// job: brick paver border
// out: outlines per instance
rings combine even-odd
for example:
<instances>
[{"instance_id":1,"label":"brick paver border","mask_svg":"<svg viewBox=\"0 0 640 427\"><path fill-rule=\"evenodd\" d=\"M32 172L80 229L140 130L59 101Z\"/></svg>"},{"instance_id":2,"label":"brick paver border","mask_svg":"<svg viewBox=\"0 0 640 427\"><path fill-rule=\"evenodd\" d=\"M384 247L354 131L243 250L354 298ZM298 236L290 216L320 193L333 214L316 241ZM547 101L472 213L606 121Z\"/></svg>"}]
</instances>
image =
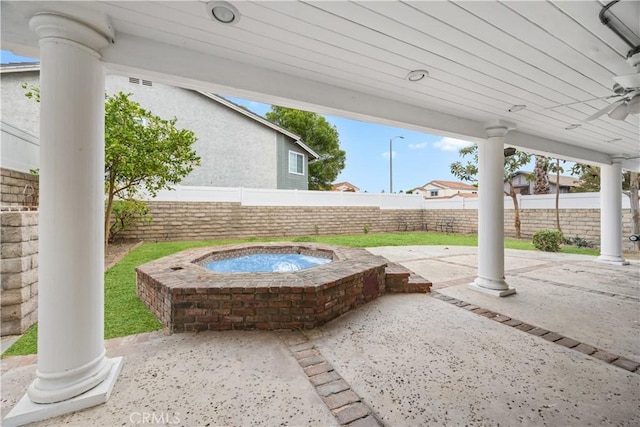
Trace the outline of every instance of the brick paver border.
<instances>
[{"instance_id":1,"label":"brick paver border","mask_svg":"<svg viewBox=\"0 0 640 427\"><path fill-rule=\"evenodd\" d=\"M462 300L448 296L432 290L431 294L434 298L490 319L502 324L522 331L562 346L569 348L633 373L640 374L640 363L578 341L551 331L532 325L527 324L517 319L479 307Z\"/></svg>"},{"instance_id":2,"label":"brick paver border","mask_svg":"<svg viewBox=\"0 0 640 427\"><path fill-rule=\"evenodd\" d=\"M281 332L280 336L300 365L318 394L340 425L352 427L380 427L384 425L378 416L370 407L350 386L331 365L309 339L301 333L295 332Z\"/></svg>"}]
</instances>

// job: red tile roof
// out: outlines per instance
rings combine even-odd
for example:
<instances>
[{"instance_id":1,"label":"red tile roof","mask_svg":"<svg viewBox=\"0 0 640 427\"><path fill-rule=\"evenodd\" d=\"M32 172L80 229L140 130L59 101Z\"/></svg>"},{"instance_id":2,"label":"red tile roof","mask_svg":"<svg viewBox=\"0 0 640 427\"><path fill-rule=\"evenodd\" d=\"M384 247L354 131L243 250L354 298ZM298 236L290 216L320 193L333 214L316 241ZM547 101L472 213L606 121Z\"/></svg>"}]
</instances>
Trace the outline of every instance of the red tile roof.
<instances>
[{"instance_id":1,"label":"red tile roof","mask_svg":"<svg viewBox=\"0 0 640 427\"><path fill-rule=\"evenodd\" d=\"M477 191L477 187L475 187L469 184L461 182L449 181L439 180L431 181L423 186L421 187L423 188L431 184L438 187L459 190L473 190Z\"/></svg>"},{"instance_id":2,"label":"red tile roof","mask_svg":"<svg viewBox=\"0 0 640 427\"><path fill-rule=\"evenodd\" d=\"M339 183L332 184L331 191L341 191L354 192L358 192L359 188L348 182L341 182Z\"/></svg>"}]
</instances>

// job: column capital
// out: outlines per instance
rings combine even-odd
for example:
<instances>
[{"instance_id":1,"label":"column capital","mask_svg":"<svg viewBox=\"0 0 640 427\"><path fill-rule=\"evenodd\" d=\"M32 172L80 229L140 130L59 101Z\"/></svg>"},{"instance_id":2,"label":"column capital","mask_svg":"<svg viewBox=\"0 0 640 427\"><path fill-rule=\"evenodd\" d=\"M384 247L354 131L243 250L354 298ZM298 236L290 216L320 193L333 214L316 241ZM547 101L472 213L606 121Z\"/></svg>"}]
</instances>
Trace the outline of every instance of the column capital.
<instances>
[{"instance_id":1,"label":"column capital","mask_svg":"<svg viewBox=\"0 0 640 427\"><path fill-rule=\"evenodd\" d=\"M489 122L485 123L485 129L487 132L489 138L494 137L503 137L510 131L516 129L516 124L514 123L502 120L496 120Z\"/></svg>"},{"instance_id":2,"label":"column capital","mask_svg":"<svg viewBox=\"0 0 640 427\"><path fill-rule=\"evenodd\" d=\"M64 40L75 43L90 49L96 53L108 46L109 44L114 42L114 33L112 27L107 24L104 31L99 31L90 25L67 16L49 12L43 12L35 15L30 19L29 24L30 28L35 31L40 41L48 39L53 39Z\"/></svg>"},{"instance_id":3,"label":"column capital","mask_svg":"<svg viewBox=\"0 0 640 427\"><path fill-rule=\"evenodd\" d=\"M621 154L617 154L615 155L611 155L610 157L612 164L619 164L623 162L626 158L627 157Z\"/></svg>"}]
</instances>

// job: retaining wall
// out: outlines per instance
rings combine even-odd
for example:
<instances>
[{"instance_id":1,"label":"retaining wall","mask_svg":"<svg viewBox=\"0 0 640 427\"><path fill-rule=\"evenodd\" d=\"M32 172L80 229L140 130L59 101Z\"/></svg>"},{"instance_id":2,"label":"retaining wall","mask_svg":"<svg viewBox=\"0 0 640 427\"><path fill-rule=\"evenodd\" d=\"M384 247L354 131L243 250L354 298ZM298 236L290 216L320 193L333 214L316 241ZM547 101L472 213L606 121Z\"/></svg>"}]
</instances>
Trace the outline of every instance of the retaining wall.
<instances>
[{"instance_id":1,"label":"retaining wall","mask_svg":"<svg viewBox=\"0 0 640 427\"><path fill-rule=\"evenodd\" d=\"M142 222L120 234L120 238L152 241L177 240L194 240L263 237L288 237L339 234L349 234L385 232L416 230L423 229L425 210L385 210L375 207L309 207L271 206L243 206L238 203L192 202L148 202L150 213L154 220L149 223Z\"/></svg>"},{"instance_id":2,"label":"retaining wall","mask_svg":"<svg viewBox=\"0 0 640 427\"><path fill-rule=\"evenodd\" d=\"M27 329L37 321L38 267L38 212L0 212L1 261L0 265L1 285L0 296L2 312L1 317L1 336L23 334Z\"/></svg>"},{"instance_id":3,"label":"retaining wall","mask_svg":"<svg viewBox=\"0 0 640 427\"><path fill-rule=\"evenodd\" d=\"M121 234L119 238L151 241L220 239L262 237L286 237L343 234L362 234L366 230L371 233L424 230L435 231L438 221L445 217L454 217L454 232L465 234L477 234L478 225L476 209L398 210L381 209L377 207L329 207L243 206L239 203L201 202L147 202L154 221L139 223ZM580 237L597 245L600 239L600 209L562 209L560 213L561 227L566 237ZM555 229L555 209L525 209L520 212L522 238L529 239L538 229ZM623 233L621 237L624 249L632 249L627 237L631 232L630 209L623 209ZM505 236L514 238L513 210L505 210Z\"/></svg>"}]
</instances>

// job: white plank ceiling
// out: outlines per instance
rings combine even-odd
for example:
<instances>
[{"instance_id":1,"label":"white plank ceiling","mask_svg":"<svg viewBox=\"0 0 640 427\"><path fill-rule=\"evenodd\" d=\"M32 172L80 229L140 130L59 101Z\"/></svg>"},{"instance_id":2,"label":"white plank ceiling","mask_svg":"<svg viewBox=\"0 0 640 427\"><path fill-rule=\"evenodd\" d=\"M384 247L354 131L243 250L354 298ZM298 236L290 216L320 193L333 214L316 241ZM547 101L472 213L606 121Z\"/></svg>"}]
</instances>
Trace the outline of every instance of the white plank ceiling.
<instances>
[{"instance_id":1,"label":"white plank ceiling","mask_svg":"<svg viewBox=\"0 0 640 427\"><path fill-rule=\"evenodd\" d=\"M640 168L639 115L631 115L623 122L604 117L588 122L582 121L615 99L591 99L612 96L613 76L638 72L624 60L630 47L598 20L604 1L471 1L463 2L431 1L404 2L390 1L233 1L241 16L235 25L224 25L214 21L206 14L206 2L2 2L2 45L18 53L31 54L37 43L26 25L30 16L39 11L54 11L77 16L99 27L106 17L116 31L115 43L104 52L104 61L113 72L133 74L188 87L247 97L262 101L405 127L472 140L483 138L483 124L500 118L517 125L507 140L522 148L606 164L609 155L621 155L631 160L624 165L634 169ZM610 9L640 40L640 1L623 0ZM407 81L406 76L413 69L428 69L430 77L418 82ZM508 112L509 107L522 104L528 108L514 113ZM581 124L577 129L565 130L570 124Z\"/></svg>"}]
</instances>

